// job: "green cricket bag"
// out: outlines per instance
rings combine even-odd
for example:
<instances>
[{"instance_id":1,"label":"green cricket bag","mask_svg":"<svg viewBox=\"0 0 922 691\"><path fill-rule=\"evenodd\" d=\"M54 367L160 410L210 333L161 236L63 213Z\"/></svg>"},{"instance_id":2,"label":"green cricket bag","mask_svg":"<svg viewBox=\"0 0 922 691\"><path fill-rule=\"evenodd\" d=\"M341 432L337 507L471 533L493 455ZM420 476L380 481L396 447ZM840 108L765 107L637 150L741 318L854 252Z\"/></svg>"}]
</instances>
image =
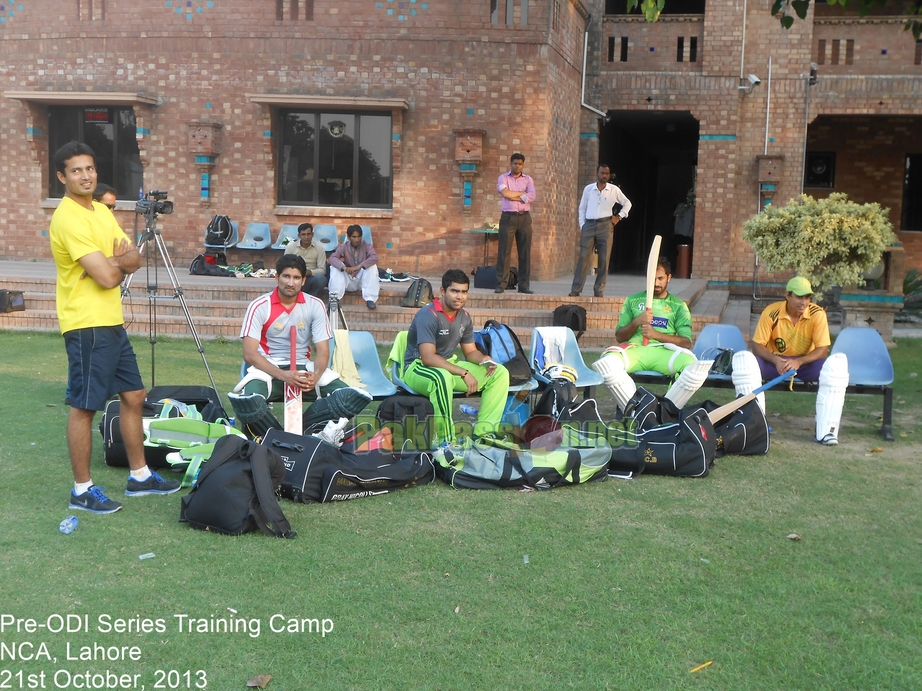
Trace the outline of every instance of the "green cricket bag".
<instances>
[{"instance_id":1,"label":"green cricket bag","mask_svg":"<svg viewBox=\"0 0 922 691\"><path fill-rule=\"evenodd\" d=\"M526 449L516 443L490 438L482 438L476 441L465 439L461 445L435 451L435 475L448 484L456 488L487 489L530 487L534 489L548 489L606 479L612 448L602 441L597 446L577 447L567 446Z\"/></svg>"}]
</instances>

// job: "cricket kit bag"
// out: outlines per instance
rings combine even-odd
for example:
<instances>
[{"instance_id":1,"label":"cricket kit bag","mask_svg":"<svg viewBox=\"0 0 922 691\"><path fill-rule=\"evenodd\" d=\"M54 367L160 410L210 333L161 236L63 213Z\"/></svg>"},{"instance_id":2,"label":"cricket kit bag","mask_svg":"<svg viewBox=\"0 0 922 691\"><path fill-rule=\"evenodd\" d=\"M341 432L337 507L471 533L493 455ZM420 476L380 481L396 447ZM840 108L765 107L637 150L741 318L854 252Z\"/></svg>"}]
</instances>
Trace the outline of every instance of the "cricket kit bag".
<instances>
[{"instance_id":1,"label":"cricket kit bag","mask_svg":"<svg viewBox=\"0 0 922 691\"><path fill-rule=\"evenodd\" d=\"M717 445L716 450L718 458L727 455L762 455L768 452L770 445L769 425L758 402L754 399L736 410L724 419L716 422L714 426ZM708 399L700 405L709 412L721 406Z\"/></svg>"},{"instance_id":2,"label":"cricket kit bag","mask_svg":"<svg viewBox=\"0 0 922 691\"><path fill-rule=\"evenodd\" d=\"M349 453L343 453L339 448L316 437L297 435L270 429L262 443L281 456L285 469L285 475L281 485L281 496L300 503L308 503L340 501L382 494L398 489L430 483L433 479L434 473L429 455L421 453L396 453L385 450Z\"/></svg>"},{"instance_id":3,"label":"cricket kit bag","mask_svg":"<svg viewBox=\"0 0 922 691\"><path fill-rule=\"evenodd\" d=\"M296 537L277 500L276 491L282 481L285 469L282 459L269 448L238 436L229 436L219 440L209 460L204 464L190 493L181 499L180 521L189 523L194 528L233 535L260 530L266 535L289 538Z\"/></svg>"},{"instance_id":4,"label":"cricket kit bag","mask_svg":"<svg viewBox=\"0 0 922 691\"><path fill-rule=\"evenodd\" d=\"M494 320L486 320L483 330L474 331L474 342L480 351L491 358L496 362L505 366L509 373L510 385L517 386L527 382L534 376L526 355L517 336L511 328Z\"/></svg>"},{"instance_id":5,"label":"cricket kit bag","mask_svg":"<svg viewBox=\"0 0 922 691\"><path fill-rule=\"evenodd\" d=\"M498 283L496 269L496 265L489 265L479 267L473 271L474 283L474 288L495 289ZM507 289L517 288L517 267L510 267L509 272L509 279L507 285Z\"/></svg>"},{"instance_id":6,"label":"cricket kit bag","mask_svg":"<svg viewBox=\"0 0 922 691\"><path fill-rule=\"evenodd\" d=\"M634 419L636 426L634 430L626 433L626 443L613 449L611 461L609 467L612 474L627 471L634 474L643 462L643 473L692 477L704 477L708 475L716 457L716 433L705 409L698 405L691 405L680 410L668 399L656 396L642 387L638 387L637 391L628 403L625 413L625 420Z\"/></svg>"},{"instance_id":7,"label":"cricket kit bag","mask_svg":"<svg viewBox=\"0 0 922 691\"><path fill-rule=\"evenodd\" d=\"M227 416L218 395L212 388L203 386L155 386L149 390L144 403L142 421L145 431L145 438L149 439L148 431L152 421L170 418L182 418L225 424ZM120 423L120 400L111 400L106 405L99 427L103 440L105 463L113 467L128 467L128 457L121 434ZM167 454L175 451L180 447L156 443L150 444L145 443L145 459L151 468L166 468L171 466L166 459Z\"/></svg>"},{"instance_id":8,"label":"cricket kit bag","mask_svg":"<svg viewBox=\"0 0 922 691\"><path fill-rule=\"evenodd\" d=\"M434 452L436 476L455 488L488 489L530 487L534 489L548 489L606 479L611 450L607 444L581 448L563 446L526 449L518 444L484 436L477 440L465 439L462 445L444 447Z\"/></svg>"}]
</instances>

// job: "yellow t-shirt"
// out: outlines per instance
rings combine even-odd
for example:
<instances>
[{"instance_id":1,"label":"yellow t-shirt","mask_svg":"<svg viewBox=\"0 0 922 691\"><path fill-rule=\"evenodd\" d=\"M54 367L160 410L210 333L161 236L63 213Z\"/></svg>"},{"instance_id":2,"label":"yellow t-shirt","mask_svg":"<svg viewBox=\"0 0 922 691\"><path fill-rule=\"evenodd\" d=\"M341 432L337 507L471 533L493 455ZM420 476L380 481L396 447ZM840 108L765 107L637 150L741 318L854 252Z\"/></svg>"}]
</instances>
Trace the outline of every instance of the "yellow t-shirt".
<instances>
[{"instance_id":1,"label":"yellow t-shirt","mask_svg":"<svg viewBox=\"0 0 922 691\"><path fill-rule=\"evenodd\" d=\"M106 206L94 201L92 212L69 198L64 197L52 217L49 231L51 247L57 269L56 304L58 318L62 334L75 329L119 325L124 323L119 286L109 289L103 288L89 276L81 277L84 272L78 260L99 250L107 257L112 256L114 240L128 239L111 212Z\"/></svg>"},{"instance_id":2,"label":"yellow t-shirt","mask_svg":"<svg viewBox=\"0 0 922 691\"><path fill-rule=\"evenodd\" d=\"M752 340L766 347L773 353L788 357L799 357L807 354L817 347L829 346L831 342L826 312L819 306L814 304L809 305L795 326L786 311L786 300L770 304L761 315Z\"/></svg>"}]
</instances>

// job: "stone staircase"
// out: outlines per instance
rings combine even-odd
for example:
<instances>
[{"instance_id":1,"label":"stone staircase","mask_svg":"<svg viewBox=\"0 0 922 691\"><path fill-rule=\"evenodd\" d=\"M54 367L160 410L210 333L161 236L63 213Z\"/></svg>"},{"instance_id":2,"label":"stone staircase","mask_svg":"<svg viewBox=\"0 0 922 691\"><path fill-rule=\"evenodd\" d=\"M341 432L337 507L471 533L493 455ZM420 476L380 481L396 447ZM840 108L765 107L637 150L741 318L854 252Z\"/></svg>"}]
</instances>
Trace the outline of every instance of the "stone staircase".
<instances>
[{"instance_id":1,"label":"stone staircase","mask_svg":"<svg viewBox=\"0 0 922 691\"><path fill-rule=\"evenodd\" d=\"M523 295L513 291L497 294L490 290L472 288L467 307L477 328L490 318L508 324L516 332L525 348L529 347L533 327L551 325L553 309L562 304L575 303L587 308L588 330L580 340L580 347L590 350L603 348L615 343L615 329L625 296L642 288L642 277L612 277L607 290L613 297L568 297L569 280L537 282L534 287L539 294ZM197 333L203 339L223 337L232 340L237 338L245 309L251 300L276 286L274 279L239 279L183 275L176 276ZM26 311L0 315L0 329L56 330L54 265L49 263L0 261L0 287L24 292ZM358 293L348 293L341 304L349 329L369 331L380 344L392 342L396 332L408 328L416 310L401 307L399 303L410 283L383 283L377 310L368 310ZM695 335L708 323L736 323L748 340L750 301L729 301L729 291L709 289L705 280L674 280L671 286L675 294L691 306ZM181 304L166 272L162 268L152 282L157 284L153 299L158 334L179 337L192 335ZM124 311L129 330L146 334L149 328L150 303L146 272L143 268L135 276L124 302ZM437 291L438 279L429 277Z\"/></svg>"}]
</instances>

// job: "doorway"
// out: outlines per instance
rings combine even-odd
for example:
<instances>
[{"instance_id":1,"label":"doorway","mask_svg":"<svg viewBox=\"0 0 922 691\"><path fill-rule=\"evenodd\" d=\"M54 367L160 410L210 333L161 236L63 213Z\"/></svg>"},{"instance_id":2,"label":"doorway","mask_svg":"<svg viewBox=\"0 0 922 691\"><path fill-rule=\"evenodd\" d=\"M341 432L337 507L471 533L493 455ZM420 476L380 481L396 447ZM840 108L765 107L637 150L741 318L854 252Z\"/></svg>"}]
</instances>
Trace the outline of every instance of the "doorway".
<instances>
[{"instance_id":1,"label":"doorway","mask_svg":"<svg viewBox=\"0 0 922 691\"><path fill-rule=\"evenodd\" d=\"M662 235L662 254L669 258L675 267L676 245L674 238L675 217L673 213L678 205L686 200L687 192L694 187L698 153L699 123L689 112L659 112L609 111L609 122L601 126L599 145L599 162L608 164L612 172L612 182L619 186L633 204L629 217L616 226L609 273L645 274L648 253L655 235Z\"/></svg>"}]
</instances>

